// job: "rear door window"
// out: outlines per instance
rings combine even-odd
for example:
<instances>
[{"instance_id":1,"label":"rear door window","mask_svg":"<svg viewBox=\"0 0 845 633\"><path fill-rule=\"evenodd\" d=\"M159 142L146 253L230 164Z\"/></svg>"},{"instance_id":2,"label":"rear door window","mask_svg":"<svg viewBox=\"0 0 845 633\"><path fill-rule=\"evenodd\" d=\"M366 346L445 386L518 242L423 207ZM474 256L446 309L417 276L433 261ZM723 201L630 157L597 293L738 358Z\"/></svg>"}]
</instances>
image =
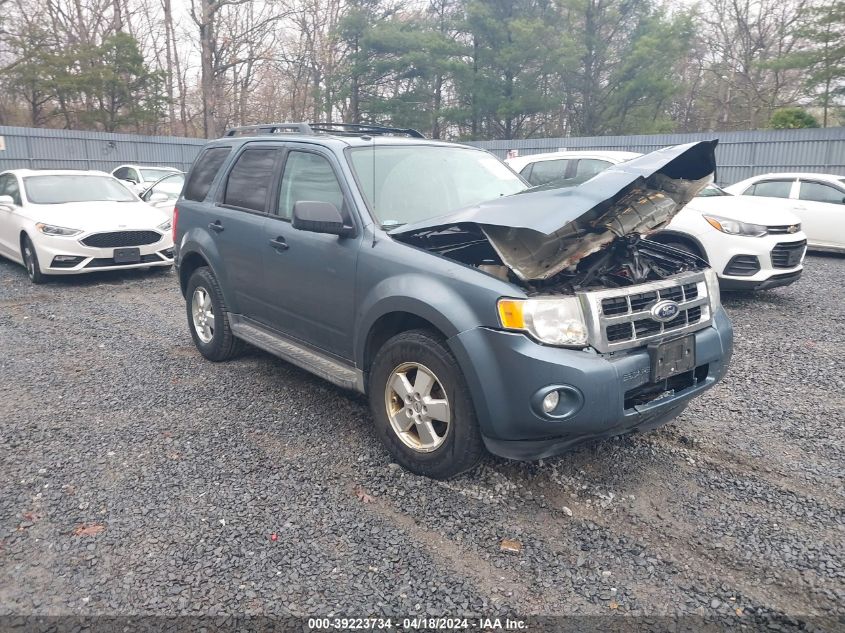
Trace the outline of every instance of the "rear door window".
<instances>
[{"instance_id":1,"label":"rear door window","mask_svg":"<svg viewBox=\"0 0 845 633\"><path fill-rule=\"evenodd\" d=\"M240 154L229 173L223 201L225 205L245 209L263 212L267 210L268 194L273 184L276 162L281 152L277 147L247 149Z\"/></svg>"},{"instance_id":2,"label":"rear door window","mask_svg":"<svg viewBox=\"0 0 845 633\"><path fill-rule=\"evenodd\" d=\"M565 176L567 165L570 161L563 159L553 160L540 161L533 164L533 168L528 179L532 185L540 185L563 178Z\"/></svg>"},{"instance_id":3,"label":"rear door window","mask_svg":"<svg viewBox=\"0 0 845 633\"><path fill-rule=\"evenodd\" d=\"M575 177L587 179L603 171L613 164L608 161L597 159L580 159L578 162Z\"/></svg>"},{"instance_id":4,"label":"rear door window","mask_svg":"<svg viewBox=\"0 0 845 633\"><path fill-rule=\"evenodd\" d=\"M198 157L189 176L184 196L187 200L200 201L204 200L217 173L231 151L229 147L208 148Z\"/></svg>"},{"instance_id":5,"label":"rear door window","mask_svg":"<svg viewBox=\"0 0 845 633\"><path fill-rule=\"evenodd\" d=\"M343 209L343 193L339 182L330 163L325 157L309 152L291 151L286 160L283 178L281 183L278 213L281 217L288 219L292 218L293 207L297 201L315 201L332 203L339 211Z\"/></svg>"},{"instance_id":6,"label":"rear door window","mask_svg":"<svg viewBox=\"0 0 845 633\"><path fill-rule=\"evenodd\" d=\"M744 195L749 195L766 197L789 198L793 180L772 180L768 181L759 182L753 185L744 192Z\"/></svg>"},{"instance_id":7,"label":"rear door window","mask_svg":"<svg viewBox=\"0 0 845 633\"><path fill-rule=\"evenodd\" d=\"M809 201L839 204L844 204L845 192L829 185L810 181L801 181L800 186L799 199Z\"/></svg>"}]
</instances>

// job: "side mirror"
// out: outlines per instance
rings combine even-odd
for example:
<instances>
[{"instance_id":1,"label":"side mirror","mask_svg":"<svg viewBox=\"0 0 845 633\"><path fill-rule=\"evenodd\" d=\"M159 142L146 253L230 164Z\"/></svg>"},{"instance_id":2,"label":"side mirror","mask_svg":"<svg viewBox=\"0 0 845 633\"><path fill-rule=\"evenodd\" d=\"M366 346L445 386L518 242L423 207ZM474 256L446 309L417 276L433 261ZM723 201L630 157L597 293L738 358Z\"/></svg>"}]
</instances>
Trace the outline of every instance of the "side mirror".
<instances>
[{"instance_id":1,"label":"side mirror","mask_svg":"<svg viewBox=\"0 0 845 633\"><path fill-rule=\"evenodd\" d=\"M347 237L354 234L354 227L345 225L342 215L335 205L327 202L313 201L299 201L294 204L292 223L293 228L305 231L335 235L342 237Z\"/></svg>"},{"instance_id":2,"label":"side mirror","mask_svg":"<svg viewBox=\"0 0 845 633\"><path fill-rule=\"evenodd\" d=\"M15 203L13 198L8 195L0 195L0 206L12 207Z\"/></svg>"}]
</instances>

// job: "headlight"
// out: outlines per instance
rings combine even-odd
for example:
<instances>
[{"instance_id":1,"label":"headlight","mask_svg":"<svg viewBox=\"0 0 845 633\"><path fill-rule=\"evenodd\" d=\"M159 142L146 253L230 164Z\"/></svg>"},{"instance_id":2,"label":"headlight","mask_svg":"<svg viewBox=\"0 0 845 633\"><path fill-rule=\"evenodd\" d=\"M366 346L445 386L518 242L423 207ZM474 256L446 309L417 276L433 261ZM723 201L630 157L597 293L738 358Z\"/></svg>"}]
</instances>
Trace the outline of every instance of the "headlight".
<instances>
[{"instance_id":1,"label":"headlight","mask_svg":"<svg viewBox=\"0 0 845 633\"><path fill-rule=\"evenodd\" d=\"M501 324L505 329L525 331L542 343L560 346L586 346L588 342L588 334L580 303L576 297L567 297L563 298L511 299L500 299L497 304Z\"/></svg>"},{"instance_id":2,"label":"headlight","mask_svg":"<svg viewBox=\"0 0 845 633\"><path fill-rule=\"evenodd\" d=\"M734 235L739 235L757 237L761 237L767 235L767 227L762 225L752 224L746 223L717 216L712 216L704 215L705 220L712 226L723 233Z\"/></svg>"},{"instance_id":3,"label":"headlight","mask_svg":"<svg viewBox=\"0 0 845 633\"><path fill-rule=\"evenodd\" d=\"M81 230L61 227L42 223L37 223L36 228L45 235L58 236L71 236L76 235L82 232Z\"/></svg>"},{"instance_id":4,"label":"headlight","mask_svg":"<svg viewBox=\"0 0 845 633\"><path fill-rule=\"evenodd\" d=\"M170 230L172 226L172 223L170 219L169 219L156 227L160 230L165 232Z\"/></svg>"},{"instance_id":5,"label":"headlight","mask_svg":"<svg viewBox=\"0 0 845 633\"><path fill-rule=\"evenodd\" d=\"M704 271L707 288L710 301L711 309L713 313L721 306L720 295L720 288L717 274L713 269L709 268Z\"/></svg>"}]
</instances>

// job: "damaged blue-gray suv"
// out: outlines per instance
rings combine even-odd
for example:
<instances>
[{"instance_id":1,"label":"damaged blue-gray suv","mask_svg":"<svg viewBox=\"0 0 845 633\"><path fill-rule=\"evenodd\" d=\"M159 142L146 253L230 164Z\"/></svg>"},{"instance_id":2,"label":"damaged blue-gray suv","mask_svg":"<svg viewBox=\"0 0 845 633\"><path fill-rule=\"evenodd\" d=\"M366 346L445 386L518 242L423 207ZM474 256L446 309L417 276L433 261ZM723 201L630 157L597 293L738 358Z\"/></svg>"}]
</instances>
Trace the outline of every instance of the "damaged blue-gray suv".
<instances>
[{"instance_id":1,"label":"damaged blue-gray suv","mask_svg":"<svg viewBox=\"0 0 845 633\"><path fill-rule=\"evenodd\" d=\"M207 145L194 163L174 212L173 228L178 270L191 336L202 355L215 362L232 358L246 341L336 384L368 395L377 434L396 461L412 472L443 479L472 467L486 451L516 460L552 456L583 440L653 429L676 417L692 399L723 377L732 351L732 327L720 303L717 277L699 257L646 239L648 234L663 227L713 177L715 140L670 147L612 167L582 183L561 182L534 189L494 156L477 148L423 139L416 131L371 126L296 123L237 128Z\"/></svg>"}]
</instances>

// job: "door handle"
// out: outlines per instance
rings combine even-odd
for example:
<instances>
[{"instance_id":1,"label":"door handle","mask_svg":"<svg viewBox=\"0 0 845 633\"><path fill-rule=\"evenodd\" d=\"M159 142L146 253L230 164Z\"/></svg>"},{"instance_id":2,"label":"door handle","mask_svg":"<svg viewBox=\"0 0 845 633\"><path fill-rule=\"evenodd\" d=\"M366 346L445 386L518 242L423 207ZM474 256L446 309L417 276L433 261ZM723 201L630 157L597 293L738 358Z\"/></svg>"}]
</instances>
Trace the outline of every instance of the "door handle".
<instances>
[{"instance_id":1,"label":"door handle","mask_svg":"<svg viewBox=\"0 0 845 633\"><path fill-rule=\"evenodd\" d=\"M223 232L224 228L222 224L218 219L214 222L209 224L208 228L217 233Z\"/></svg>"},{"instance_id":2,"label":"door handle","mask_svg":"<svg viewBox=\"0 0 845 633\"><path fill-rule=\"evenodd\" d=\"M289 249L289 245L287 244L285 240L282 236L279 236L274 239L270 239L270 245L279 252L284 251Z\"/></svg>"}]
</instances>

